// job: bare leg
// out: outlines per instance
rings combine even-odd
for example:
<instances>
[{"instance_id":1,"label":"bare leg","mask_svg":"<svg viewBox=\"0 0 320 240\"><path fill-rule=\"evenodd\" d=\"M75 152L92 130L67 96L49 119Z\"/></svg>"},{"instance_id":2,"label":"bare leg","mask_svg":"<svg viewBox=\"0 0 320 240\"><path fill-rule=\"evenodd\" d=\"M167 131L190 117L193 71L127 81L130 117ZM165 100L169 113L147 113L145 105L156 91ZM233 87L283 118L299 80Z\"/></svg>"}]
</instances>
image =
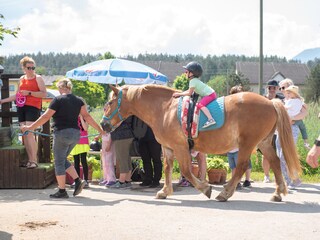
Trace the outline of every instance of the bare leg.
<instances>
[{"instance_id":1,"label":"bare leg","mask_svg":"<svg viewBox=\"0 0 320 240\"><path fill-rule=\"evenodd\" d=\"M201 108L201 112L202 110L203 112L206 116L208 119L209 121L209 119L213 119L213 118L210 112L207 107L206 108L205 106Z\"/></svg>"},{"instance_id":2,"label":"bare leg","mask_svg":"<svg viewBox=\"0 0 320 240\"><path fill-rule=\"evenodd\" d=\"M262 167L264 171L265 179L266 182L268 178L269 181L270 179L269 173L270 169L270 164L268 159L263 155L262 158Z\"/></svg>"},{"instance_id":3,"label":"bare leg","mask_svg":"<svg viewBox=\"0 0 320 240\"><path fill-rule=\"evenodd\" d=\"M37 157L37 152L38 148L37 143L35 139L35 135L32 133L27 133L29 134L22 136L23 140L27 153L29 162L33 162L37 163L38 162ZM20 123L20 125L29 125L33 123L28 121L26 122Z\"/></svg>"}]
</instances>

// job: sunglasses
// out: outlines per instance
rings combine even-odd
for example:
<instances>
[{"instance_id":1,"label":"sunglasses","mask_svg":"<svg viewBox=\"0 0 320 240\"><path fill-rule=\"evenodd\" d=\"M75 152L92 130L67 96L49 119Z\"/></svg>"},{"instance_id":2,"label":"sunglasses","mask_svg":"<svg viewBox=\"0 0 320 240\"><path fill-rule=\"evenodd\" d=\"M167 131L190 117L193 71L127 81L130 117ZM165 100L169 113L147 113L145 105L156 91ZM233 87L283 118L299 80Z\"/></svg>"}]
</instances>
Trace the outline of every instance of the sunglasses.
<instances>
[{"instance_id":1,"label":"sunglasses","mask_svg":"<svg viewBox=\"0 0 320 240\"><path fill-rule=\"evenodd\" d=\"M281 91L287 89L284 87L280 87L279 90Z\"/></svg>"},{"instance_id":2,"label":"sunglasses","mask_svg":"<svg viewBox=\"0 0 320 240\"><path fill-rule=\"evenodd\" d=\"M35 67L26 67L27 70L35 70Z\"/></svg>"}]
</instances>

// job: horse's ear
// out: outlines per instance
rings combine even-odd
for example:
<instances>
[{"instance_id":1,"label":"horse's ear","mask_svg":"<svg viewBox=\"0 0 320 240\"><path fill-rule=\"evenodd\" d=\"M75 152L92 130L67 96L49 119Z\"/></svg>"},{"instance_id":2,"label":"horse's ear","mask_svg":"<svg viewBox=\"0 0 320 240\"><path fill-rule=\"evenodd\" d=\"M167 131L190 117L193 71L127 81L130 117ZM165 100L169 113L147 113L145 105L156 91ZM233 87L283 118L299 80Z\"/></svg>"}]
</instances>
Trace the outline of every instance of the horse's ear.
<instances>
[{"instance_id":1,"label":"horse's ear","mask_svg":"<svg viewBox=\"0 0 320 240\"><path fill-rule=\"evenodd\" d=\"M119 89L114 86L109 84L109 86L111 89L115 94L116 95L118 95Z\"/></svg>"}]
</instances>

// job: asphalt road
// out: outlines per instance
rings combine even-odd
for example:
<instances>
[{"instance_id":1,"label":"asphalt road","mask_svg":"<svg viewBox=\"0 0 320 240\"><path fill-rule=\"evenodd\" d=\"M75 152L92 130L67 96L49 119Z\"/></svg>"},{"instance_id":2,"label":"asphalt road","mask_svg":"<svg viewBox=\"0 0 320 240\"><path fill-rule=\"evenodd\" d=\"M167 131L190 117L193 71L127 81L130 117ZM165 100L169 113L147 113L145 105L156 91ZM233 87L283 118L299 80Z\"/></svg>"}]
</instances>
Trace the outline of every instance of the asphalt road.
<instances>
[{"instance_id":1,"label":"asphalt road","mask_svg":"<svg viewBox=\"0 0 320 240\"><path fill-rule=\"evenodd\" d=\"M46 189L34 190L0 190L0 240L17 239L109 239L115 240L120 239L181 239L185 240L208 239L253 239L257 240L284 239L320 239L320 184L303 184L299 190L291 191L288 195L283 197L283 202L277 203L269 201L274 189L274 183L253 183L252 189L245 189L236 192L228 202L218 202L214 200L223 186L213 186L212 199L208 199L192 187L183 188L175 186L175 193L165 200L159 200L154 198L157 189L141 188L136 183L131 190L112 190L92 184L90 189L86 189L77 197L72 197L72 189L68 190L70 198L63 200L55 200L49 199L48 194L55 192L54 185Z\"/></svg>"}]
</instances>

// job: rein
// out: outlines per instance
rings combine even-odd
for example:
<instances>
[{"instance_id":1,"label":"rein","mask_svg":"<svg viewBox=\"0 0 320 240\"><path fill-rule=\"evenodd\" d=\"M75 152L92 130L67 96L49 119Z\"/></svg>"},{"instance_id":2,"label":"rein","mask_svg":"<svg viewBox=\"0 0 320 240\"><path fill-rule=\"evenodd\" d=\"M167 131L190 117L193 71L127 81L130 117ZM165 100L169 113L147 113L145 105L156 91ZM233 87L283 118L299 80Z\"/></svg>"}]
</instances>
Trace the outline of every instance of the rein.
<instances>
[{"instance_id":1,"label":"rein","mask_svg":"<svg viewBox=\"0 0 320 240\"><path fill-rule=\"evenodd\" d=\"M118 103L116 108L111 114L109 117L103 116L103 119L107 121L112 127L113 128L115 127L111 124L111 120L117 113L120 120L121 121L125 120L124 119L119 111L121 105L122 97L122 90L123 89L119 90L118 99L117 103Z\"/></svg>"}]
</instances>

